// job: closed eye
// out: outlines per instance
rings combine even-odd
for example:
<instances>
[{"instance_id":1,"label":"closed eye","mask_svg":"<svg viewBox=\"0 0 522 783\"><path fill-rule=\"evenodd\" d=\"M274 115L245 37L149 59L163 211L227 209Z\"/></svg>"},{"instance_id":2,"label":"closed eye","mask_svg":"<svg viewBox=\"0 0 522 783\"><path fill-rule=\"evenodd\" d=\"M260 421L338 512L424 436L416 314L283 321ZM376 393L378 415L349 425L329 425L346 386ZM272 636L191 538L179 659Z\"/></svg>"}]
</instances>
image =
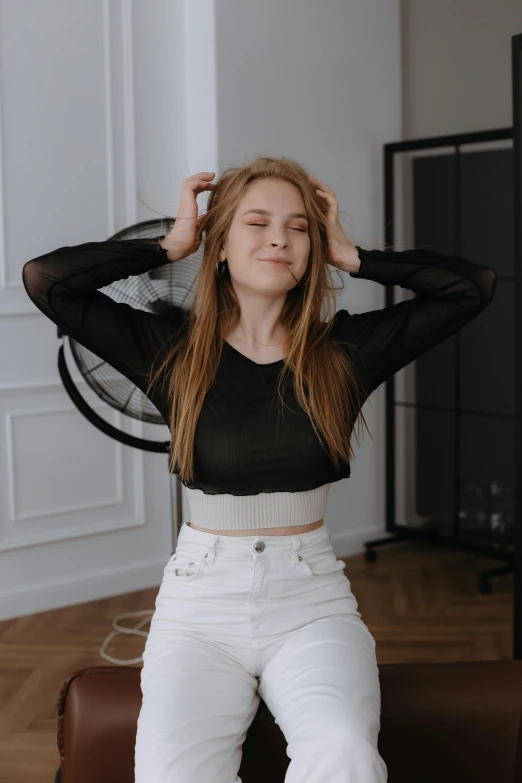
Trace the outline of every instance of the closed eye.
<instances>
[{"instance_id":1,"label":"closed eye","mask_svg":"<svg viewBox=\"0 0 522 783\"><path fill-rule=\"evenodd\" d=\"M307 230L305 229L298 228L294 227L294 230L301 232L306 233ZM248 224L252 226L258 226L263 227L267 224L260 224L254 223L256 224Z\"/></svg>"}]
</instances>

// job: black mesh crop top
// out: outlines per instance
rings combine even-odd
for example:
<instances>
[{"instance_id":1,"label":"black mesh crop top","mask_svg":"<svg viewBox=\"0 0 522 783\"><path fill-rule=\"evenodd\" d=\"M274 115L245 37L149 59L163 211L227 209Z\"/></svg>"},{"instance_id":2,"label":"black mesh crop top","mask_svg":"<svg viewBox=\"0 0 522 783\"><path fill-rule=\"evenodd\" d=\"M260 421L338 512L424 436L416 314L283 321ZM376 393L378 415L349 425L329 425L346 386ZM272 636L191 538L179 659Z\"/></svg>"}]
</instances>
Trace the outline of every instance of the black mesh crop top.
<instances>
[{"instance_id":1,"label":"black mesh crop top","mask_svg":"<svg viewBox=\"0 0 522 783\"><path fill-rule=\"evenodd\" d=\"M276 416L277 378L284 360L259 365L225 342L216 380L207 394L196 429L195 444L195 481L184 486L213 495L224 493L238 496L311 490L351 475L348 462L336 470L288 385L284 418ZM118 303L98 290L114 281L146 272L169 261L157 237L148 239L109 240L62 247L26 262L23 269L23 281L27 294L37 307L66 333L145 390L147 370L169 338L181 334L188 312L180 308L165 317ZM494 270L470 261L424 249L400 251L357 249L361 262L358 272L349 275L387 285L395 284L414 292L417 297L376 310L351 315L345 308L336 312L330 338L349 342L356 350L350 353L365 386L361 391L363 401L386 379L470 322L492 301L497 281ZM155 390L149 397L168 423L167 399Z\"/></svg>"}]
</instances>

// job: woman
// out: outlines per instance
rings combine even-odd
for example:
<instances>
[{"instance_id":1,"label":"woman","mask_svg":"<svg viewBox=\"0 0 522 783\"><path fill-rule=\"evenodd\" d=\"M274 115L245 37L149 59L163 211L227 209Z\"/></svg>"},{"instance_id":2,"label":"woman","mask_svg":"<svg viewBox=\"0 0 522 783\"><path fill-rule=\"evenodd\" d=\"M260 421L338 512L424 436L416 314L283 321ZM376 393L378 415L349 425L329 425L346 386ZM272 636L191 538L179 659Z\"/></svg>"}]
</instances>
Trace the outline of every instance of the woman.
<instances>
[{"instance_id":1,"label":"woman","mask_svg":"<svg viewBox=\"0 0 522 783\"><path fill-rule=\"evenodd\" d=\"M262 696L289 743L287 783L383 783L388 770L376 747L380 728L380 691L374 639L362 619L341 559L337 561L323 517L330 483L350 476L351 434L365 399L387 378L470 322L491 302L497 281L494 270L466 260L421 249L401 252L365 250L350 243L339 224L336 194L292 160L263 157L224 173L213 185L214 172L201 172L183 181L180 209L169 235L143 240L92 242L58 249L25 264L23 277L28 295L45 314L71 336L135 382L157 406L172 429L170 469L181 478L188 494L191 520L182 526L176 550L165 568L145 649L141 680L143 700L138 722L135 755L135 783L237 783L243 743ZM198 248L205 228L204 255L189 313L177 307L166 317L115 302L97 289L114 281L186 257ZM405 287L419 296L379 310L352 315L343 309L337 312L329 265L358 278ZM197 194L210 190L206 215L198 219Z\"/></svg>"}]
</instances>

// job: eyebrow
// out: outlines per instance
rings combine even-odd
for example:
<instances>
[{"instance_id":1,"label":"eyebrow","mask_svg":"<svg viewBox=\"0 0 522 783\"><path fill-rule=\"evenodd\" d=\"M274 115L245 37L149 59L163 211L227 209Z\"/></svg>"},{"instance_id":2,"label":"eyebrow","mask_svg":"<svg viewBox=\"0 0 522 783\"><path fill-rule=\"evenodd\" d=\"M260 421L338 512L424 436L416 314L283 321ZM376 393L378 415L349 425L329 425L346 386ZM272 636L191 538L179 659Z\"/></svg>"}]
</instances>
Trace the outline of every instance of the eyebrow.
<instances>
[{"instance_id":1,"label":"eyebrow","mask_svg":"<svg viewBox=\"0 0 522 783\"><path fill-rule=\"evenodd\" d=\"M273 216L274 213L268 210L264 209L250 209L243 213L243 217L244 216L250 213L253 213L265 216ZM290 218L301 218L305 220L308 220L306 215L301 213L292 213L287 216Z\"/></svg>"}]
</instances>

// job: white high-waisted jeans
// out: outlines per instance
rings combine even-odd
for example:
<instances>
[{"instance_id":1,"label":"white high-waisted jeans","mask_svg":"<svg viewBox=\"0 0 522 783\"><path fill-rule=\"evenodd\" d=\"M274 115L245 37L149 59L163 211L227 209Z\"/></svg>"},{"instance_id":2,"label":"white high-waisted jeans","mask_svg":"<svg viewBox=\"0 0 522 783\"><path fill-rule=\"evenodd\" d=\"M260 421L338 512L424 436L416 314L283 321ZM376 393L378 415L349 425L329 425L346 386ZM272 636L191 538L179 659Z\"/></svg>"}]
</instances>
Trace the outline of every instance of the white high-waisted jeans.
<instances>
[{"instance_id":1,"label":"white high-waisted jeans","mask_svg":"<svg viewBox=\"0 0 522 783\"><path fill-rule=\"evenodd\" d=\"M303 534L287 536L267 535L224 536L200 531L183 524L180 530L176 551L165 567L145 647L141 672L142 704L138 720L135 753L135 783L242 783L238 773L242 756L242 745L262 697L286 738L289 764L284 783L382 783L387 780L387 768L377 749L380 720L381 695L374 640L362 619L341 559L337 560L326 525Z\"/></svg>"}]
</instances>

